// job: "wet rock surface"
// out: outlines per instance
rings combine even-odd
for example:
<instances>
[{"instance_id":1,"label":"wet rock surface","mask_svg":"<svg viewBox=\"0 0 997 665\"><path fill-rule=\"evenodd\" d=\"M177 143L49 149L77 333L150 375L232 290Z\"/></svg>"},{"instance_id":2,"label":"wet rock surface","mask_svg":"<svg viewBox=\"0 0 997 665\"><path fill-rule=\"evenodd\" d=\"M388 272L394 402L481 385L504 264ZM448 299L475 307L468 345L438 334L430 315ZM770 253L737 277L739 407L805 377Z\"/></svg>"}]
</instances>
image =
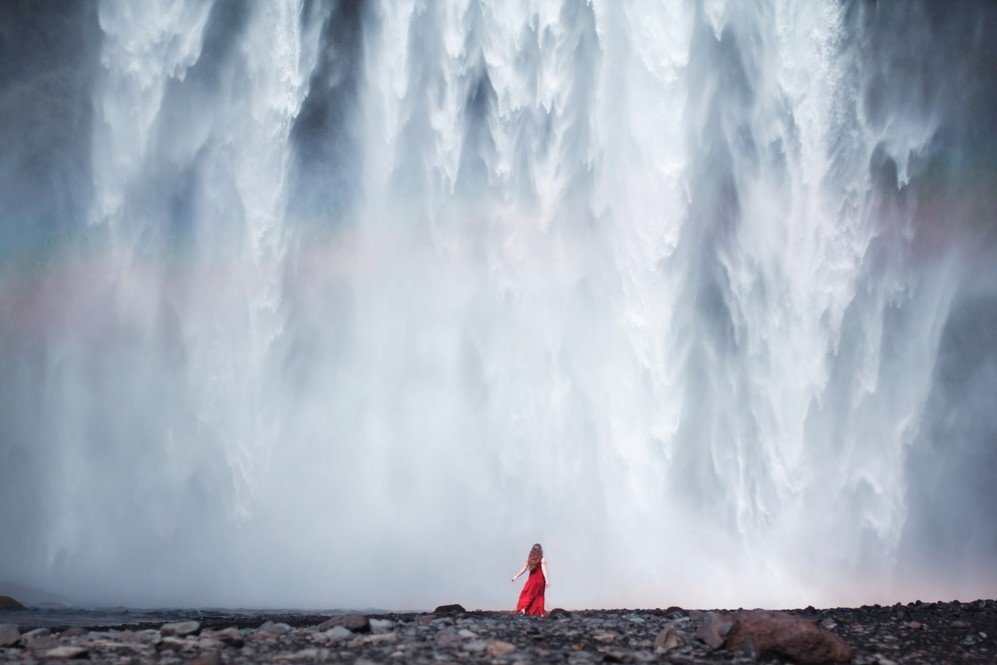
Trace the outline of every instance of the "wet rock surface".
<instances>
[{"instance_id":1,"label":"wet rock surface","mask_svg":"<svg viewBox=\"0 0 997 665\"><path fill-rule=\"evenodd\" d=\"M241 619L204 617L198 622L122 626L89 630L80 628L35 630L32 626L4 627L6 646L0 647L1 662L45 662L65 659L105 663L165 663L338 662L362 664L468 662L507 663L707 663L852 662L859 665L944 662L997 663L997 601L983 600L970 603L918 603L881 607L790 610L786 612L662 609L646 610L586 610L557 613L556 617L536 618L501 612L447 610L439 613L348 615L268 615Z\"/></svg>"}]
</instances>

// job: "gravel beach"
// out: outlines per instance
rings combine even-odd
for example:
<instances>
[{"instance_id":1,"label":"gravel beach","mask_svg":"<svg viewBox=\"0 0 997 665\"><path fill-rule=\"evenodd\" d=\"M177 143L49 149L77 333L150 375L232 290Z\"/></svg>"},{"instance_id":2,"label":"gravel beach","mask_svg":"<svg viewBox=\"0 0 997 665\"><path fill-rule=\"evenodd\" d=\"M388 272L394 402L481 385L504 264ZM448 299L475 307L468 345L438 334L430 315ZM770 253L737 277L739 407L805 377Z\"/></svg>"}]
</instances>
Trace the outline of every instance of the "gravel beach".
<instances>
[{"instance_id":1,"label":"gravel beach","mask_svg":"<svg viewBox=\"0 0 997 665\"><path fill-rule=\"evenodd\" d=\"M25 663L77 659L101 663L233 663L266 662L420 663L461 662L516 663L643 663L852 662L860 664L919 663L997 663L997 600L847 608L790 610L785 612L668 609L553 611L545 618L525 617L505 612L465 611L459 606L441 606L435 612L337 615L265 614L241 619L204 617L199 621L89 628L77 627L34 628L7 622L10 613L0 614L0 661Z\"/></svg>"}]
</instances>

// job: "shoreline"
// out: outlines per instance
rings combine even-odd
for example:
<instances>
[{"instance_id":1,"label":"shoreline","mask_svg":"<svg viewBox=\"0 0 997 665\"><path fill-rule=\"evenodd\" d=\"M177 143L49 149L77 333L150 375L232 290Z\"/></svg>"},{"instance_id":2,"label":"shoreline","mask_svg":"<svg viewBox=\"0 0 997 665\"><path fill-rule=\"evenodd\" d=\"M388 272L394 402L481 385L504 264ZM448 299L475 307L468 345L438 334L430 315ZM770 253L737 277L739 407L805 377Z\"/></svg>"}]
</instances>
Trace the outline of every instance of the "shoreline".
<instances>
[{"instance_id":1,"label":"shoreline","mask_svg":"<svg viewBox=\"0 0 997 665\"><path fill-rule=\"evenodd\" d=\"M204 613L196 619L169 622L145 621L99 626L50 626L33 628L29 622L10 630L17 611L0 611L0 660L16 662L78 658L92 662L243 663L285 660L293 662L434 663L445 661L504 663L508 662L619 663L659 662L690 663L731 662L851 662L863 664L962 662L987 663L997 662L997 600L979 600L818 609L809 608L779 611L750 610L626 609L551 610L548 617L525 617L509 611L465 610L459 606L442 606L431 612L372 612L363 614L264 612L243 616Z\"/></svg>"}]
</instances>

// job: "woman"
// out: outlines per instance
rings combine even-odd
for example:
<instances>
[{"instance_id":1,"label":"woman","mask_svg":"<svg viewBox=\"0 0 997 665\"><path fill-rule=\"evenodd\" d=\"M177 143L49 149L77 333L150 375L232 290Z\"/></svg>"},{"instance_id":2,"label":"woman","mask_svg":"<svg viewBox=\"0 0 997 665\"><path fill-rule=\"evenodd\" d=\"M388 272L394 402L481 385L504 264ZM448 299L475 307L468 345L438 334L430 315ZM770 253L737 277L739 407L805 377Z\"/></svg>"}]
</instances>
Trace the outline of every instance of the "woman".
<instances>
[{"instance_id":1,"label":"woman","mask_svg":"<svg viewBox=\"0 0 997 665\"><path fill-rule=\"evenodd\" d=\"M546 560L540 544L534 544L524 565L511 579L514 583L523 573L529 570L529 577L520 595L516 610L517 612L529 615L544 616L544 598L545 588L550 584L546 566Z\"/></svg>"}]
</instances>

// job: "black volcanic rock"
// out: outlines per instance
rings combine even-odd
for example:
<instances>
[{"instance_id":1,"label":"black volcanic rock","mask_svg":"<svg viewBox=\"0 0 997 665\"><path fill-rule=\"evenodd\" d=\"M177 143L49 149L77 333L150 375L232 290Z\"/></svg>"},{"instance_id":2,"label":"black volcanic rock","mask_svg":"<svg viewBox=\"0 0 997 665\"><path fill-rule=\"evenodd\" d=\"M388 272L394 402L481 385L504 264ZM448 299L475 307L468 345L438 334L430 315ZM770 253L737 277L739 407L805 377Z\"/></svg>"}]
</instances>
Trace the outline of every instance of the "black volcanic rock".
<instances>
[{"instance_id":1,"label":"black volcanic rock","mask_svg":"<svg viewBox=\"0 0 997 665\"><path fill-rule=\"evenodd\" d=\"M459 604L440 605L434 610L433 614L461 614L466 613L465 608Z\"/></svg>"},{"instance_id":2,"label":"black volcanic rock","mask_svg":"<svg viewBox=\"0 0 997 665\"><path fill-rule=\"evenodd\" d=\"M812 664L821 663L847 663L853 660L855 651L838 636L817 626L811 621L782 612L751 610L726 615L725 619L732 621L733 625L724 644L728 650L749 650L760 656L776 655L786 658L796 663ZM807 613L813 613L808 607Z\"/></svg>"}]
</instances>

